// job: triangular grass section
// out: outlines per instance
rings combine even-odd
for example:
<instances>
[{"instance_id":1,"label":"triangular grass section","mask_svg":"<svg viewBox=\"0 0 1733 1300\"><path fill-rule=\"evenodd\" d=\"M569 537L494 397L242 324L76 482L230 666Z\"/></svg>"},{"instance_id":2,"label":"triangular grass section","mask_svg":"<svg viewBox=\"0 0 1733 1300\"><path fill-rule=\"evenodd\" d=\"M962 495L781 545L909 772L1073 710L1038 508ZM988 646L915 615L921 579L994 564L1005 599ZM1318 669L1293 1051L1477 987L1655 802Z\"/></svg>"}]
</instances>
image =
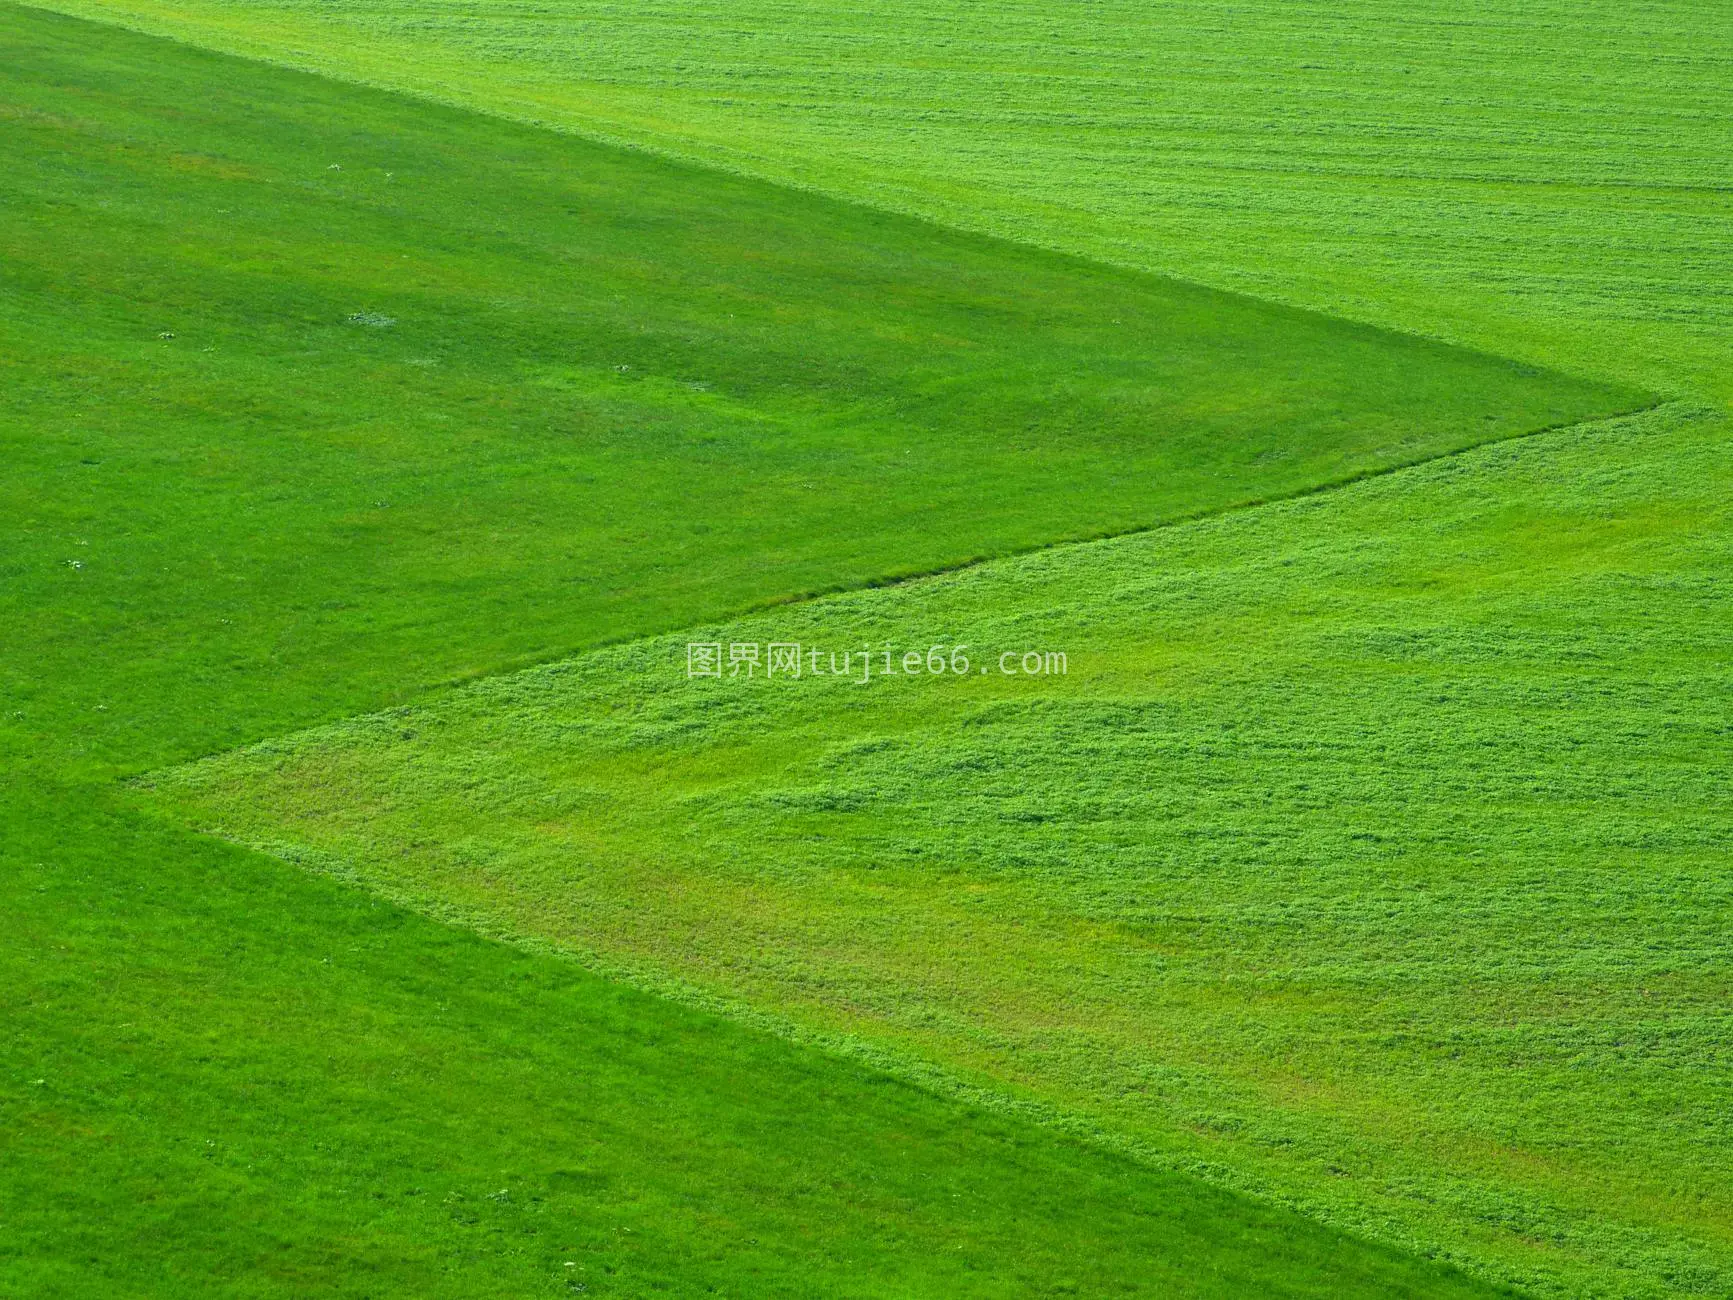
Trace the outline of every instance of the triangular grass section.
<instances>
[{"instance_id":1,"label":"triangular grass section","mask_svg":"<svg viewBox=\"0 0 1733 1300\"><path fill-rule=\"evenodd\" d=\"M1332 1217L1569 1294L1733 1278L1726 1074L1733 773L1726 744L1733 449L1723 415L1673 408L1466 453L1321 495L1108 542L1052 550L900 587L845 595L546 666L165 773L153 783L193 824L346 874L395 899L780 1018L801 1031L853 1035L981 1084L1045 1101L1167 1161L1197 1162ZM802 646L802 668L690 676L692 645L769 655L771 644Z\"/></svg>"},{"instance_id":2,"label":"triangular grass section","mask_svg":"<svg viewBox=\"0 0 1733 1300\"><path fill-rule=\"evenodd\" d=\"M772 602L1277 497L1457 448L1642 404L1643 396L1420 340L1082 262L557 134L12 7L2 17L0 264L4 409L7 685L32 714L64 710L95 745L167 758L162 734L115 736L91 692L158 702L178 746L242 740L422 685Z\"/></svg>"}]
</instances>

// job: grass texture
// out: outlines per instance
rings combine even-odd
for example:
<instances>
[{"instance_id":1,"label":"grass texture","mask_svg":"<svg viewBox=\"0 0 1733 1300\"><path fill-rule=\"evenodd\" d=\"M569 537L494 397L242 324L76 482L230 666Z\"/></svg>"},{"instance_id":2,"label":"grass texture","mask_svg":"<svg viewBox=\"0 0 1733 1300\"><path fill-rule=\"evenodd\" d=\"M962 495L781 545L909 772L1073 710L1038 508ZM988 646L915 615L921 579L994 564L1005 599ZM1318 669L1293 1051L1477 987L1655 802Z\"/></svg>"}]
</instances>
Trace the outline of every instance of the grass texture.
<instances>
[{"instance_id":1,"label":"grass texture","mask_svg":"<svg viewBox=\"0 0 1733 1300\"><path fill-rule=\"evenodd\" d=\"M748 606L1291 493L1472 443L1641 404L1637 392L1032 251L500 122L14 10L7 21L0 337L8 617L0 622L1 682L39 744L100 747L127 727L177 726L118 705L158 681L202 740L219 712L237 740L293 721L248 715L259 673L302 681L296 708L346 709L431 682L730 613ZM328 670L340 645L366 683Z\"/></svg>"},{"instance_id":2,"label":"grass texture","mask_svg":"<svg viewBox=\"0 0 1733 1300\"><path fill-rule=\"evenodd\" d=\"M1287 491L1436 449L1631 400L1629 393L1173 286L32 11L0 9L0 609L0 898L4 899L0 1291L23 1295L567 1295L1486 1294L1463 1276L1255 1202L584 975L569 962L515 952L170 823L115 787L115 778L386 703L441 681L818 588ZM1287 442L1241 445L1236 425L1282 427Z\"/></svg>"},{"instance_id":3,"label":"grass texture","mask_svg":"<svg viewBox=\"0 0 1733 1300\"><path fill-rule=\"evenodd\" d=\"M1733 315L1733 164L1725 144L1733 107L1733 26L1722 3L1520 0L1352 0L1324 5L1275 0L934 1L736 0L542 0L534 4L423 0L56 0L56 7L688 156L976 229L1482 346L1538 363L1733 400L1725 359Z\"/></svg>"},{"instance_id":4,"label":"grass texture","mask_svg":"<svg viewBox=\"0 0 1733 1300\"><path fill-rule=\"evenodd\" d=\"M1733 1281L1733 1146L1727 1127L1732 901L1724 866L1733 831L1729 754L1733 458L1723 417L1677 408L1484 449L1331 493L1123 539L1041 553L894 589L846 595L552 665L179 769L157 783L198 824L479 928L574 952L815 1033L855 1037L1073 1116L1168 1159L1298 1202L1328 1217L1559 1294L1721 1294ZM823 646L816 677L688 678L687 642ZM833 676L830 651L970 643L966 675ZM1002 651L1065 650L1065 676L1001 674Z\"/></svg>"},{"instance_id":5,"label":"grass texture","mask_svg":"<svg viewBox=\"0 0 1733 1300\"><path fill-rule=\"evenodd\" d=\"M1732 1285L1727 1194L1727 348L1733 329L1728 27L1714 6L1023 4L490 5L72 1L80 12L793 183L808 197L8 10L3 367L8 423L4 752L24 776L7 793L19 1012L16 1275L73 1292L103 1274L143 1292L226 1275L233 1290L564 1287L565 1240L616 1290L1103 1292L1160 1259L1196 1262L1149 1285L1387 1293L1467 1284L1292 1218L911 1093L871 1108L861 1073L477 941L155 821L106 780L412 695L422 686L805 593L1280 495L1447 449L1683 393L1697 403L1484 450L1333 494L716 626L705 639L806 644L1066 650L1069 675L687 682L683 635L597 654L184 769L161 783L194 821L453 920L574 954L682 996L1006 1096L1152 1159L1556 1295L1722 1294ZM1590 383L843 207L814 192L1498 351ZM110 1187L117 1227L77 1259L53 1248ZM582 1112L609 1136L582 1165L544 1154ZM631 1057L642 1087L611 1087L625 1043L680 1040L690 1053ZM319 978L343 925L364 936L329 996ZM1021 1233L1032 1188L1053 1189L1052 1236ZM972 1224L967 1265L938 1255Z\"/></svg>"},{"instance_id":6,"label":"grass texture","mask_svg":"<svg viewBox=\"0 0 1733 1300\"><path fill-rule=\"evenodd\" d=\"M1 1291L20 1297L498 1296L1009 1297L1040 1295L1475 1297L1495 1293L1439 1266L1347 1239L1299 1216L1113 1157L1025 1122L937 1098L871 1070L588 976L570 962L523 954L131 811L82 787L15 779L7 790L0 881L9 939L0 949L6 1041L0 1051Z\"/></svg>"}]
</instances>

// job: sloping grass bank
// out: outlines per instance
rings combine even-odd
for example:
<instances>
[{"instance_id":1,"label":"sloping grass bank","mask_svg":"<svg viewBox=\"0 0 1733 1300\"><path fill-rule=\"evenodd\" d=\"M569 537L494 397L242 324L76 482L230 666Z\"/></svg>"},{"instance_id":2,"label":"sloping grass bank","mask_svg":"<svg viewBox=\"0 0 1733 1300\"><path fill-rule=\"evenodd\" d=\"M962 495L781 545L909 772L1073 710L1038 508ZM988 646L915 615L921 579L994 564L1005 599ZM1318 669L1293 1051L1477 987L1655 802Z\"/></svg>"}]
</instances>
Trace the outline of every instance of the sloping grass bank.
<instances>
[{"instance_id":1,"label":"sloping grass bank","mask_svg":"<svg viewBox=\"0 0 1733 1300\"><path fill-rule=\"evenodd\" d=\"M1596 0L1354 0L1298 7L1287 0L1099 0L1086 6L1034 0L838 3L834 0L556 0L530 5L437 0L56 0L56 8L665 151L975 229L1459 341L1587 374L1733 401L1726 356L1733 329L1733 27L1721 6L1666 0L1639 6Z\"/></svg>"},{"instance_id":2,"label":"sloping grass bank","mask_svg":"<svg viewBox=\"0 0 1733 1300\"><path fill-rule=\"evenodd\" d=\"M162 688L201 738L217 713L234 741L425 684L783 599L1280 495L1479 441L1642 404L1642 394L963 235L556 135L24 10L7 10L0 220L5 475L0 530L13 576L0 600L0 679L33 736L66 754L68 718L99 747L125 716L143 731L180 722L93 707ZM260 673L301 682L292 714L246 716ZM332 656L376 665L361 679L330 672Z\"/></svg>"}]
</instances>

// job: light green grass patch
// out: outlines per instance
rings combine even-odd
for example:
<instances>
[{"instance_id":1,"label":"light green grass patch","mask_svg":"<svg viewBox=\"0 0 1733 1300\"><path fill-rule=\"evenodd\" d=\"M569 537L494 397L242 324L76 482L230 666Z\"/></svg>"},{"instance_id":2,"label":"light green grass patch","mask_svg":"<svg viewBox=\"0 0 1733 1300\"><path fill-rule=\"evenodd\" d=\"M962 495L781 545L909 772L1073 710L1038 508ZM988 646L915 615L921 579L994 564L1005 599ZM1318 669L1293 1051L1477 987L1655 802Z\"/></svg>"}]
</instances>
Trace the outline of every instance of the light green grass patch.
<instances>
[{"instance_id":1,"label":"light green grass patch","mask_svg":"<svg viewBox=\"0 0 1733 1300\"><path fill-rule=\"evenodd\" d=\"M1722 5L1669 0L1638 6L1595 0L1353 0L1299 6L1288 0L1027 0L840 3L835 0L569 0L481 7L465 0L54 0L53 7L678 154L972 228L1459 341L1583 373L1733 399L1726 358L1733 329L1733 28Z\"/></svg>"},{"instance_id":2,"label":"light green grass patch","mask_svg":"<svg viewBox=\"0 0 1733 1300\"><path fill-rule=\"evenodd\" d=\"M245 843L290 839L332 855L391 898L775 1015L799 1029L855 1035L1071 1115L1166 1158L1292 1199L1340 1222L1563 1294L1716 1290L1733 1278L1728 1001L1729 700L1733 698L1733 625L1726 613L1733 459L1721 418L1676 408L1465 454L1323 496L818 603L582 657L180 769L154 782L190 819ZM687 679L686 642L1066 649L1067 677Z\"/></svg>"}]
</instances>

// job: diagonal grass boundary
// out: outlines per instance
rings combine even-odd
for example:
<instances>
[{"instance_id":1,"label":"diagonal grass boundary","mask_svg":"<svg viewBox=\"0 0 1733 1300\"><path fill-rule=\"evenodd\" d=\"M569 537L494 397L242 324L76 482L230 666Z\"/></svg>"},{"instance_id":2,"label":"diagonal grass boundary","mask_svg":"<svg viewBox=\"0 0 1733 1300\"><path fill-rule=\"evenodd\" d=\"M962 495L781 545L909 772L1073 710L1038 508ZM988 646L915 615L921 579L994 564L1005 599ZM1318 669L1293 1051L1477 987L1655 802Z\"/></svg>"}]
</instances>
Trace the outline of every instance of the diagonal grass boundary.
<instances>
[{"instance_id":1,"label":"diagonal grass boundary","mask_svg":"<svg viewBox=\"0 0 1733 1300\"><path fill-rule=\"evenodd\" d=\"M682 1003L729 1016L794 1041L855 1059L939 1094L1024 1117L1147 1164L1203 1177L1219 1186L1300 1211L1337 1228L1392 1243L1405 1250L1437 1253L1438 1243L1415 1235L1400 1221L1357 1216L1280 1189L1240 1168L1176 1154L1036 1097L972 1083L944 1067L912 1058L907 1052L848 1034L821 1030L737 996L726 995L639 962L623 962L591 946L549 940L457 905L444 905L419 897L397 901L496 940L576 961L585 968ZM299 866L370 890L378 888L342 856L286 841L236 835L218 829L225 838ZM1545 1278L1490 1269L1483 1258L1447 1250L1440 1256L1487 1279L1548 1288ZM1676 401L1650 411L1685 423L1717 414L1697 404ZM1632 421L1628 415L1571 426L1586 445L1604 429ZM1405 468L1410 471L1469 454L1467 450ZM144 799L164 772L136 783ZM1529 440L1519 437L1469 450L1478 452ZM416 711L412 706L374 717L408 717ZM259 749L267 752L284 744L264 741ZM667 643L676 633L642 640ZM989 563L1011 565L1017 557L1006 557ZM1522 448L1514 447L1509 455L1521 460ZM1202 522L1222 522L1226 516L1215 515ZM835 593L857 598L870 592ZM1287 504L1273 501L1253 510Z\"/></svg>"},{"instance_id":2,"label":"diagonal grass boundary","mask_svg":"<svg viewBox=\"0 0 1733 1300\"><path fill-rule=\"evenodd\" d=\"M69 708L92 753L125 742L77 702L101 681L187 720L175 745L206 753L322 717L711 618L1251 504L1500 436L1631 408L1649 394L1523 366L1504 358L908 218L501 119L32 9L11 8L9 96L26 109L1 151L20 213L6 267L27 309L5 327L25 427L9 489L42 525L21 541L26 578L14 599L52 614L16 657L28 714ZM52 532L87 528L81 509L109 519L109 555L56 555ZM81 506L63 497L67 461L102 463ZM211 585L202 553L244 556L239 585ZM167 761L160 746L115 765L137 771ZM93 409L81 375L98 375L105 401ZM111 255L139 226L162 233ZM271 693L244 688L248 673L269 673ZM206 654L233 656L219 677Z\"/></svg>"}]
</instances>

